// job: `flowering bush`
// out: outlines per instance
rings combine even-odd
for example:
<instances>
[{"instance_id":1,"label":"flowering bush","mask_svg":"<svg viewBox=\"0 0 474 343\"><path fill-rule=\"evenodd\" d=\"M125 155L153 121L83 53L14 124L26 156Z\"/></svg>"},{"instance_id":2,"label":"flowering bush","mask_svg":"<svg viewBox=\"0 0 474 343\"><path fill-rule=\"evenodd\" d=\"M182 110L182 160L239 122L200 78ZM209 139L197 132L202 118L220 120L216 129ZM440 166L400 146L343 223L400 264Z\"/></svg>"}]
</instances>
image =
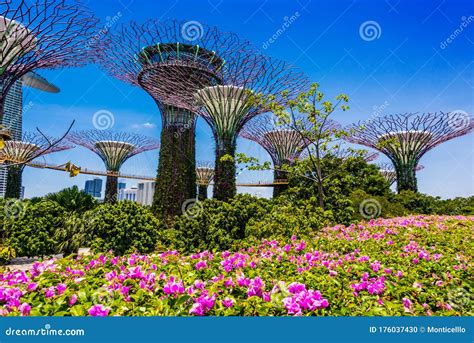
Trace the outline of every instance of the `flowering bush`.
<instances>
[{"instance_id":1,"label":"flowering bush","mask_svg":"<svg viewBox=\"0 0 474 343\"><path fill-rule=\"evenodd\" d=\"M206 251L186 256L175 251L146 255L133 254L121 257L106 253L94 256L36 262L29 272L9 271L0 274L0 302L2 315L88 315L92 316L171 315L213 316L228 315L304 315L472 315L472 247L468 238L472 236L474 217L411 216L403 218L379 219L357 225L326 227L312 239L304 240L294 237L279 241L264 241L254 246L234 252L224 251L217 253Z\"/></svg>"}]
</instances>

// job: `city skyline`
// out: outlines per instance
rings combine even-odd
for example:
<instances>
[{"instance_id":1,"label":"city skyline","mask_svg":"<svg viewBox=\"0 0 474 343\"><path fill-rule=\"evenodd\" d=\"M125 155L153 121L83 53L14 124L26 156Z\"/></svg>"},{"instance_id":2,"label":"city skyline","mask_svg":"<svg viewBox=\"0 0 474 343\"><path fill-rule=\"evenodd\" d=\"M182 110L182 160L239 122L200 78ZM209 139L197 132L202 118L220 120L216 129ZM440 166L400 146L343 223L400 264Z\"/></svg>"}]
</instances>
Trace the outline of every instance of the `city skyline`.
<instances>
[{"instance_id":1,"label":"city skyline","mask_svg":"<svg viewBox=\"0 0 474 343\"><path fill-rule=\"evenodd\" d=\"M466 12L469 2L462 2L465 6L446 6L440 0L420 7L401 0L398 4L380 3L375 10L365 1L341 1L338 6L307 1L286 6L274 6L264 1L236 8L228 4L215 5L205 2L201 9L190 10L188 1L164 1L157 6L141 1L133 1L126 4L105 1L100 3L90 3L92 10L111 28L134 19L140 21L166 12L165 18L180 18L218 26L224 30L232 31L251 41L265 53L295 64L306 72L312 81L319 82L323 91L332 97L340 93L348 93L350 110L346 113L337 114L335 119L346 125L362 120L394 113L449 111L463 111L472 115L473 66L472 50L474 18ZM93 119L101 114L111 118L113 130L127 130L158 138L161 128L160 116L152 100L140 91L109 77L96 66L90 65L84 68L67 69L59 71L40 71L47 79L62 89L59 95L44 94L31 90L24 102L24 125L26 130L32 130L41 123L46 132L56 136L65 129L72 120L76 119L75 129L93 129ZM474 158L472 134L444 143L430 152L420 161L426 168L418 172L420 192L443 197L469 196L474 193L473 173ZM66 173L26 168L24 173L25 197L44 195L70 186L83 184L87 177L81 175L71 180ZM62 164L70 160L83 168L103 170L97 158L80 147L43 158L50 163ZM155 176L157 151L135 157L123 166L123 173ZM197 160L212 160L214 151L210 128L199 118L197 126ZM256 144L240 138L238 142L238 150L267 162L271 158ZM271 172L244 172L239 175L239 180L271 180ZM376 38L364 36L362 23L375 22ZM264 196L270 196L272 189L252 189ZM388 162L384 156L374 162Z\"/></svg>"}]
</instances>

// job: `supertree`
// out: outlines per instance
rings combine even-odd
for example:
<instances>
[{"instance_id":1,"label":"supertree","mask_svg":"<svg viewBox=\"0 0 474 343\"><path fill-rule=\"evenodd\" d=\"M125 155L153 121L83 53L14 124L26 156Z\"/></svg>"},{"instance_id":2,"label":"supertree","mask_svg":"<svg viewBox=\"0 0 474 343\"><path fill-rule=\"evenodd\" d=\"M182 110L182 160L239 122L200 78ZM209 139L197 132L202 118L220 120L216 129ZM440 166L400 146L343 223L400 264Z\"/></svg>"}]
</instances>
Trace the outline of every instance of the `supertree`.
<instances>
[{"instance_id":1,"label":"supertree","mask_svg":"<svg viewBox=\"0 0 474 343\"><path fill-rule=\"evenodd\" d=\"M288 165L292 165L297 158L302 154L304 149L312 142L298 131L294 129L289 123L285 124L280 124L278 118L269 114L264 114L254 118L245 125L241 131L240 135L245 138L253 141L259 144L267 151L271 158L274 166L274 176L273 197L275 197L288 188L288 183L278 183L278 181L287 180L287 173L284 168Z\"/></svg>"},{"instance_id":2,"label":"supertree","mask_svg":"<svg viewBox=\"0 0 474 343\"><path fill-rule=\"evenodd\" d=\"M87 131L72 132L66 138L73 143L84 147L95 153L101 158L105 165L107 172L105 195L104 202L113 203L117 201L118 183L118 174L121 167L129 158L142 152L159 148L159 143L154 139L131 133L121 132L115 132L108 130L85 130Z\"/></svg>"},{"instance_id":3,"label":"supertree","mask_svg":"<svg viewBox=\"0 0 474 343\"><path fill-rule=\"evenodd\" d=\"M397 187L398 192L405 190L417 191L416 166L423 155L432 148L446 141L473 131L473 120L466 114L460 114L444 112L419 114L413 113L391 115L355 124L349 127L350 136L346 138L349 142L361 144L380 151L390 159L396 171Z\"/></svg>"},{"instance_id":4,"label":"supertree","mask_svg":"<svg viewBox=\"0 0 474 343\"><path fill-rule=\"evenodd\" d=\"M13 84L29 72L42 68L56 68L83 65L92 56L89 52L94 51L88 43L96 30L98 20L84 7L79 3L73 0L15 0L0 1L0 124L3 120L5 98ZM7 127L0 127L0 139L5 140L11 139L11 133Z\"/></svg>"},{"instance_id":5,"label":"supertree","mask_svg":"<svg viewBox=\"0 0 474 343\"><path fill-rule=\"evenodd\" d=\"M214 167L212 163L204 161L198 161L196 170L198 190L198 199L203 200L207 199L207 191L208 187L212 180L214 176Z\"/></svg>"},{"instance_id":6,"label":"supertree","mask_svg":"<svg viewBox=\"0 0 474 343\"><path fill-rule=\"evenodd\" d=\"M214 198L224 201L230 200L236 193L236 169L235 158L237 138L244 125L258 115L270 110L263 99L271 98L274 104L281 104L285 101L296 97L300 90L308 85L307 79L300 71L286 63L260 55L252 51L239 51L229 56L222 74L222 84L214 86L193 83L193 77L182 75L183 81L180 83L188 89L195 87L195 96L185 98L189 108L205 119L212 129L216 146L215 172L214 183Z\"/></svg>"},{"instance_id":7,"label":"supertree","mask_svg":"<svg viewBox=\"0 0 474 343\"><path fill-rule=\"evenodd\" d=\"M381 173L384 178L389 184L391 187L397 180L397 174L393 165L394 164L388 163L382 163L377 165L379 168L380 173ZM416 165L418 166L414 169L417 171L424 169L424 165Z\"/></svg>"},{"instance_id":8,"label":"supertree","mask_svg":"<svg viewBox=\"0 0 474 343\"><path fill-rule=\"evenodd\" d=\"M23 170L27 163L38 157L51 153L71 149L73 146L66 144L60 140L55 144L52 143L54 140L39 133L29 132L25 132L21 141L11 140L5 141L4 148L0 150L0 162L6 164L7 170L7 184L5 194L5 198L20 198L22 181L21 183Z\"/></svg>"},{"instance_id":9,"label":"supertree","mask_svg":"<svg viewBox=\"0 0 474 343\"><path fill-rule=\"evenodd\" d=\"M180 214L182 205L186 199L196 198L195 130L196 114L183 103L183 99L191 96L198 85L212 86L222 83L221 76L227 57L235 51L245 50L249 43L241 41L233 34L220 32L217 28L204 26L197 22L188 22L173 20L163 22L151 19L141 25L134 22L121 26L114 32L109 32L107 39L109 48L105 50L100 63L109 74L118 79L143 89L153 98L160 110L162 122L161 145L157 177L160 181L156 183L153 205L154 213L169 217ZM186 85L181 84L183 77L188 81ZM189 82L192 87L185 87Z\"/></svg>"}]
</instances>

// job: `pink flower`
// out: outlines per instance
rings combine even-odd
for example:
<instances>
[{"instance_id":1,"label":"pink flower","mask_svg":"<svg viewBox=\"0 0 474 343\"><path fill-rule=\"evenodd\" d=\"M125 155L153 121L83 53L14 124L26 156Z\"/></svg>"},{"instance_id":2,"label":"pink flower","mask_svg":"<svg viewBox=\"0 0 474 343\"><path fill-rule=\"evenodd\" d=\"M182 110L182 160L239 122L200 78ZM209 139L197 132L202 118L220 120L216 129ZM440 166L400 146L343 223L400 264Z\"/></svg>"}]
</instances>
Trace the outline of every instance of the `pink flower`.
<instances>
[{"instance_id":1,"label":"pink flower","mask_svg":"<svg viewBox=\"0 0 474 343\"><path fill-rule=\"evenodd\" d=\"M443 285L443 281L439 280L437 281L436 281L435 285L439 287L441 287Z\"/></svg>"},{"instance_id":2,"label":"pink flower","mask_svg":"<svg viewBox=\"0 0 474 343\"><path fill-rule=\"evenodd\" d=\"M189 314L193 314L198 316L202 316L206 314L214 305L215 301L215 294L211 296L205 295L200 296L195 302L190 310Z\"/></svg>"},{"instance_id":3,"label":"pink flower","mask_svg":"<svg viewBox=\"0 0 474 343\"><path fill-rule=\"evenodd\" d=\"M29 283L27 287L28 292L29 291L33 291L36 290L37 286L37 283L31 282L33 283Z\"/></svg>"},{"instance_id":4,"label":"pink flower","mask_svg":"<svg viewBox=\"0 0 474 343\"><path fill-rule=\"evenodd\" d=\"M45 297L48 298L54 297L56 294L55 295L55 290L54 286L50 287L45 291Z\"/></svg>"},{"instance_id":5,"label":"pink flower","mask_svg":"<svg viewBox=\"0 0 474 343\"><path fill-rule=\"evenodd\" d=\"M78 295L75 294L71 295L71 296L69 300L69 306L73 306L77 301L77 296Z\"/></svg>"},{"instance_id":6,"label":"pink flower","mask_svg":"<svg viewBox=\"0 0 474 343\"><path fill-rule=\"evenodd\" d=\"M335 276L339 273L337 271L331 270L330 269L329 275L331 276Z\"/></svg>"},{"instance_id":7,"label":"pink flower","mask_svg":"<svg viewBox=\"0 0 474 343\"><path fill-rule=\"evenodd\" d=\"M197 280L194 282L194 286L198 289L202 290L206 287L205 286L204 282L200 280Z\"/></svg>"},{"instance_id":8,"label":"pink flower","mask_svg":"<svg viewBox=\"0 0 474 343\"><path fill-rule=\"evenodd\" d=\"M376 260L375 262L374 260L374 262L370 264L370 268L375 272L378 272L381 266L380 262Z\"/></svg>"},{"instance_id":9,"label":"pink flower","mask_svg":"<svg viewBox=\"0 0 474 343\"><path fill-rule=\"evenodd\" d=\"M407 298L404 298L402 299L405 310L405 312L411 312L411 308L412 304L411 300Z\"/></svg>"},{"instance_id":10,"label":"pink flower","mask_svg":"<svg viewBox=\"0 0 474 343\"><path fill-rule=\"evenodd\" d=\"M58 284L56 287L58 294L59 295L63 294L65 291L67 287L65 284Z\"/></svg>"},{"instance_id":11,"label":"pink flower","mask_svg":"<svg viewBox=\"0 0 474 343\"><path fill-rule=\"evenodd\" d=\"M234 303L232 299L228 297L226 297L226 298L222 300L222 305L227 308L232 307Z\"/></svg>"},{"instance_id":12,"label":"pink flower","mask_svg":"<svg viewBox=\"0 0 474 343\"><path fill-rule=\"evenodd\" d=\"M88 311L89 315L92 316L107 316L110 310L109 308L106 308L99 304L97 305L93 305Z\"/></svg>"},{"instance_id":13,"label":"pink flower","mask_svg":"<svg viewBox=\"0 0 474 343\"><path fill-rule=\"evenodd\" d=\"M419 282L414 282L413 287L420 290L422 289L422 284Z\"/></svg>"},{"instance_id":14,"label":"pink flower","mask_svg":"<svg viewBox=\"0 0 474 343\"><path fill-rule=\"evenodd\" d=\"M419 263L419 259L417 258L413 258L412 261L413 264L418 264Z\"/></svg>"},{"instance_id":15,"label":"pink flower","mask_svg":"<svg viewBox=\"0 0 474 343\"><path fill-rule=\"evenodd\" d=\"M261 297L263 292L264 287L265 289L265 284L261 279L260 277L257 277L252 280L250 280L250 281L247 292L247 296L249 297L253 296L257 296Z\"/></svg>"},{"instance_id":16,"label":"pink flower","mask_svg":"<svg viewBox=\"0 0 474 343\"><path fill-rule=\"evenodd\" d=\"M197 263L196 264L195 266L196 270L199 270L207 268L207 262L206 260L202 260Z\"/></svg>"},{"instance_id":17,"label":"pink flower","mask_svg":"<svg viewBox=\"0 0 474 343\"><path fill-rule=\"evenodd\" d=\"M403 277L403 272L401 271L397 271L396 276L399 278Z\"/></svg>"},{"instance_id":18,"label":"pink flower","mask_svg":"<svg viewBox=\"0 0 474 343\"><path fill-rule=\"evenodd\" d=\"M175 277L171 276L168 281L163 288L163 290L165 294L175 294L175 295L179 294L183 294L185 291L184 286L181 280L175 282Z\"/></svg>"},{"instance_id":19,"label":"pink flower","mask_svg":"<svg viewBox=\"0 0 474 343\"><path fill-rule=\"evenodd\" d=\"M18 308L22 315L23 316L27 316L29 315L31 310L31 306L28 303L24 302Z\"/></svg>"}]
</instances>

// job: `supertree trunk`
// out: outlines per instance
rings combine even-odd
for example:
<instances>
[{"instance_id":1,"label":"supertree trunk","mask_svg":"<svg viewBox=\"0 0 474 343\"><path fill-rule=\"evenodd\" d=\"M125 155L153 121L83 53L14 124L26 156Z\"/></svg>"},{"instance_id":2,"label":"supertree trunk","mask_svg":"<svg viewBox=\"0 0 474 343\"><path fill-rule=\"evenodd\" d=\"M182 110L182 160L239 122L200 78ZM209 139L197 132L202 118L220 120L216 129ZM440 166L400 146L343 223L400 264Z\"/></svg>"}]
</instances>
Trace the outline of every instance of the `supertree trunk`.
<instances>
[{"instance_id":1,"label":"supertree trunk","mask_svg":"<svg viewBox=\"0 0 474 343\"><path fill-rule=\"evenodd\" d=\"M116 203L117 199L118 187L118 176L108 175L106 179L105 195L104 199L104 203L108 203L111 204Z\"/></svg>"},{"instance_id":2,"label":"supertree trunk","mask_svg":"<svg viewBox=\"0 0 474 343\"><path fill-rule=\"evenodd\" d=\"M195 130L194 125L186 126L174 126L164 126L161 135L161 145L155 190L152 208L155 215L168 219L181 214L183 203L188 199L196 199L196 193L195 149Z\"/></svg>"},{"instance_id":3,"label":"supertree trunk","mask_svg":"<svg viewBox=\"0 0 474 343\"><path fill-rule=\"evenodd\" d=\"M198 188L198 200L202 201L208 198L207 193L208 186L206 185L199 185Z\"/></svg>"},{"instance_id":4,"label":"supertree trunk","mask_svg":"<svg viewBox=\"0 0 474 343\"><path fill-rule=\"evenodd\" d=\"M279 185L274 185L273 190L273 198L275 198L288 189L288 184L277 184ZM279 170L275 170L274 173L274 182L276 181L287 180L288 176L286 171Z\"/></svg>"},{"instance_id":5,"label":"supertree trunk","mask_svg":"<svg viewBox=\"0 0 474 343\"><path fill-rule=\"evenodd\" d=\"M404 190L410 190L414 192L418 191L417 185L416 170L416 162L409 163L405 164L400 162L395 164L396 171L397 175L397 192L399 193Z\"/></svg>"},{"instance_id":6,"label":"supertree trunk","mask_svg":"<svg viewBox=\"0 0 474 343\"><path fill-rule=\"evenodd\" d=\"M23 167L20 165L12 165L7 167L7 184L5 194L5 198L11 198L20 199L21 196L22 178Z\"/></svg>"},{"instance_id":7,"label":"supertree trunk","mask_svg":"<svg viewBox=\"0 0 474 343\"><path fill-rule=\"evenodd\" d=\"M228 201L236 195L236 182L235 178L236 174L235 156L236 148L235 139L223 138L221 139L217 139L216 156L215 166L214 187L213 198L223 201Z\"/></svg>"}]
</instances>

